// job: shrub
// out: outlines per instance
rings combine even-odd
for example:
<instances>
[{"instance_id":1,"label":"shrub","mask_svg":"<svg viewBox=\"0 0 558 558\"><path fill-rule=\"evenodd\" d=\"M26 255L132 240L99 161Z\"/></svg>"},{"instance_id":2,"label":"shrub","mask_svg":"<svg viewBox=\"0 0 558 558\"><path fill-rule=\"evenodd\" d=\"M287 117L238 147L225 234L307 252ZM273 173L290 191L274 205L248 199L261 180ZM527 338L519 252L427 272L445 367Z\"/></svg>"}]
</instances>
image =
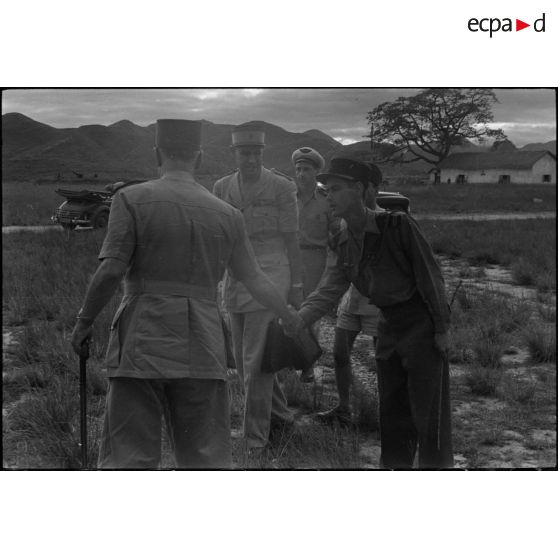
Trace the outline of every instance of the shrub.
<instances>
[{"instance_id":1,"label":"shrub","mask_svg":"<svg viewBox=\"0 0 558 558\"><path fill-rule=\"evenodd\" d=\"M530 262L528 262L523 258L519 258L516 262L512 263L511 270L512 277L516 283L520 285L531 286L535 284L536 279L535 275L536 271L533 267Z\"/></svg>"},{"instance_id":2,"label":"shrub","mask_svg":"<svg viewBox=\"0 0 558 558\"><path fill-rule=\"evenodd\" d=\"M555 323L556 321L556 306L539 302L537 304L537 309L538 313L542 319L548 322Z\"/></svg>"},{"instance_id":3,"label":"shrub","mask_svg":"<svg viewBox=\"0 0 558 558\"><path fill-rule=\"evenodd\" d=\"M486 326L481 323L474 344L473 349L475 360L481 367L498 368L501 366L501 358L505 353L507 345L506 340L501 330L497 329L493 326Z\"/></svg>"},{"instance_id":4,"label":"shrub","mask_svg":"<svg viewBox=\"0 0 558 558\"><path fill-rule=\"evenodd\" d=\"M487 368L478 366L474 366L467 371L464 377L466 384L470 388L472 393L476 395L487 396L493 396L496 394L496 390L502 379L502 374L501 370L493 368Z\"/></svg>"},{"instance_id":5,"label":"shrub","mask_svg":"<svg viewBox=\"0 0 558 558\"><path fill-rule=\"evenodd\" d=\"M502 383L502 391L505 399L523 404L532 402L535 398L537 387L537 381L531 378L522 378L516 375L507 375Z\"/></svg>"},{"instance_id":6,"label":"shrub","mask_svg":"<svg viewBox=\"0 0 558 558\"><path fill-rule=\"evenodd\" d=\"M532 361L536 363L549 362L556 362L556 325L533 324L526 330L524 335Z\"/></svg>"}]
</instances>

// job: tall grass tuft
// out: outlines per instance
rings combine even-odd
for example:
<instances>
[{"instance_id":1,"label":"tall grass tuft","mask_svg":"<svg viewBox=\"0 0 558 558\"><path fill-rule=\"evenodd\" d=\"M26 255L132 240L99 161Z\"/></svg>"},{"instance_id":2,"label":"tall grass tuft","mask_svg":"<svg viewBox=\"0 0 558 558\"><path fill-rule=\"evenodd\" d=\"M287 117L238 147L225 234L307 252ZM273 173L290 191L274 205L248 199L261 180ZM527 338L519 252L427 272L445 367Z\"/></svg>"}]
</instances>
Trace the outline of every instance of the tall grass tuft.
<instances>
[{"instance_id":1,"label":"tall grass tuft","mask_svg":"<svg viewBox=\"0 0 558 558\"><path fill-rule=\"evenodd\" d=\"M450 363L475 363L482 367L499 367L501 363L501 358L505 353L509 345L510 335L520 330L529 319L532 313L532 309L527 302L515 299L497 291L487 290L466 289L462 287L456 296L452 311L450 355Z\"/></svg>"},{"instance_id":2,"label":"tall grass tuft","mask_svg":"<svg viewBox=\"0 0 558 558\"><path fill-rule=\"evenodd\" d=\"M556 329L555 325L537 324L532 324L525 332L524 336L532 361L536 363L551 362L556 362Z\"/></svg>"},{"instance_id":3,"label":"tall grass tuft","mask_svg":"<svg viewBox=\"0 0 558 558\"><path fill-rule=\"evenodd\" d=\"M474 395L485 396L494 396L502 378L502 371L499 369L491 367L473 366L465 374L464 379L466 384Z\"/></svg>"},{"instance_id":4,"label":"tall grass tuft","mask_svg":"<svg viewBox=\"0 0 558 558\"><path fill-rule=\"evenodd\" d=\"M352 388L352 404L354 420L356 425L361 432L374 432L379 430L379 407L377 385L375 380L369 388L358 378L354 377Z\"/></svg>"},{"instance_id":5,"label":"tall grass tuft","mask_svg":"<svg viewBox=\"0 0 558 558\"><path fill-rule=\"evenodd\" d=\"M360 468L359 443L358 433L354 430L350 430L318 424L305 425L303 430L294 432L290 438L286 439L282 445L275 449L271 456L274 461L273 467L284 469L356 469Z\"/></svg>"},{"instance_id":6,"label":"tall grass tuft","mask_svg":"<svg viewBox=\"0 0 558 558\"><path fill-rule=\"evenodd\" d=\"M527 404L532 402L536 399L537 387L537 383L536 379L529 377L522 378L516 375L506 375L502 383L502 389L503 397L507 400L517 402L523 404Z\"/></svg>"}]
</instances>

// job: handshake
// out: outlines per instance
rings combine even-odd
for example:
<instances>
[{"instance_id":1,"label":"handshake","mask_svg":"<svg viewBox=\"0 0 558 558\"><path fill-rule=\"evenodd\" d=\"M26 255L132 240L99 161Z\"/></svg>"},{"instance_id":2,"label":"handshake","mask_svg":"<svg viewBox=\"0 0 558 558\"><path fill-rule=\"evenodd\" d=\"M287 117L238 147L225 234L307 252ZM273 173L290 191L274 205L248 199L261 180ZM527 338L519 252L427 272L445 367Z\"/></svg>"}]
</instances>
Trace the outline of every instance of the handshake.
<instances>
[{"instance_id":1,"label":"handshake","mask_svg":"<svg viewBox=\"0 0 558 558\"><path fill-rule=\"evenodd\" d=\"M289 314L289 318L281 318L279 322L283 329L286 335L290 337L295 337L301 333L306 326L305 322L303 321L298 312L292 305L288 305Z\"/></svg>"},{"instance_id":2,"label":"handshake","mask_svg":"<svg viewBox=\"0 0 558 558\"><path fill-rule=\"evenodd\" d=\"M312 365L322 354L322 350L313 333L293 307L288 306L288 314L283 314L279 322L275 320L270 323L268 327L264 352L262 360L262 371L275 372L284 368L305 369Z\"/></svg>"}]
</instances>

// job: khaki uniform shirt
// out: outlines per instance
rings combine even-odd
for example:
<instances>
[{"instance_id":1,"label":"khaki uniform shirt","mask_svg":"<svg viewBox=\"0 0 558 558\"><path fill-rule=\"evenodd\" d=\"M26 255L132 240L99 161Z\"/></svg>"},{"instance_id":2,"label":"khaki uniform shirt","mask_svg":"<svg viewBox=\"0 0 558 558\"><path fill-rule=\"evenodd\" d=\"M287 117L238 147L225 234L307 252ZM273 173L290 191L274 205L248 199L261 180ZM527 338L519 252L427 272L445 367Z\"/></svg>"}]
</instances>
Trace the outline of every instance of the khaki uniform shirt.
<instances>
[{"instance_id":1,"label":"khaki uniform shirt","mask_svg":"<svg viewBox=\"0 0 558 558\"><path fill-rule=\"evenodd\" d=\"M117 258L129 265L124 281L124 297L113 319L107 354L108 376L123 376L147 379L176 378L226 379L226 367L222 326L216 302L216 286L228 265L239 279L255 274L256 266L240 212L212 195L186 172L171 172L160 179L128 187L119 191L112 201L108 231L98 258Z\"/></svg>"},{"instance_id":2,"label":"khaki uniform shirt","mask_svg":"<svg viewBox=\"0 0 558 558\"><path fill-rule=\"evenodd\" d=\"M443 333L449 330L450 313L446 298L444 282L440 268L429 245L413 218L404 212L378 213L368 209L365 230L371 240L366 247L363 238L356 238L350 231L344 221L333 242L334 254L317 290L303 303L300 313L305 321L312 322L326 313L341 297L351 283L378 308L393 306L410 300L418 293L425 303L432 318L436 333Z\"/></svg>"},{"instance_id":3,"label":"khaki uniform shirt","mask_svg":"<svg viewBox=\"0 0 558 558\"><path fill-rule=\"evenodd\" d=\"M250 242L258 262L263 271L286 298L290 287L290 265L283 233L298 232L298 215L295 182L276 171L263 168L259 182L252 190L253 194L248 198L243 196L240 183L240 173L237 171L220 179L215 183L213 191L215 195L237 208L242 212ZM225 305L230 312L250 312L265 308L254 300L243 284L239 282L234 272L227 274L225 282Z\"/></svg>"},{"instance_id":4,"label":"khaki uniform shirt","mask_svg":"<svg viewBox=\"0 0 558 558\"><path fill-rule=\"evenodd\" d=\"M315 189L310 198L305 203L299 191L298 195L299 227L299 243L301 248L314 248L312 247L327 249L330 230L331 226L334 221L327 201L325 196Z\"/></svg>"}]
</instances>

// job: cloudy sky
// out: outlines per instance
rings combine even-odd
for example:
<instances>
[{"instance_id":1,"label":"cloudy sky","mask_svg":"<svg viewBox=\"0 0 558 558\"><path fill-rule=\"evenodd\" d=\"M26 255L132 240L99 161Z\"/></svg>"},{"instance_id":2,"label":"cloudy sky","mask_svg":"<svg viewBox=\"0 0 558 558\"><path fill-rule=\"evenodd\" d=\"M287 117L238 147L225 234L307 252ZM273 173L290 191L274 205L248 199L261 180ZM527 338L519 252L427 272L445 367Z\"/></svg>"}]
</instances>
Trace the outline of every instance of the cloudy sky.
<instances>
[{"instance_id":1,"label":"cloudy sky","mask_svg":"<svg viewBox=\"0 0 558 558\"><path fill-rule=\"evenodd\" d=\"M366 113L382 102L415 94L418 89L355 89L300 89L54 89L6 90L2 96L2 113L18 112L55 127L75 127L86 124L109 124L126 119L144 127L159 118L180 118L203 119L222 124L237 124L250 120L263 120L295 132L318 129L345 143L360 141L367 132ZM550 89L494 89L500 102L493 107L495 126L503 128L509 139L519 146L529 143L555 139L556 131L555 91Z\"/></svg>"}]
</instances>

